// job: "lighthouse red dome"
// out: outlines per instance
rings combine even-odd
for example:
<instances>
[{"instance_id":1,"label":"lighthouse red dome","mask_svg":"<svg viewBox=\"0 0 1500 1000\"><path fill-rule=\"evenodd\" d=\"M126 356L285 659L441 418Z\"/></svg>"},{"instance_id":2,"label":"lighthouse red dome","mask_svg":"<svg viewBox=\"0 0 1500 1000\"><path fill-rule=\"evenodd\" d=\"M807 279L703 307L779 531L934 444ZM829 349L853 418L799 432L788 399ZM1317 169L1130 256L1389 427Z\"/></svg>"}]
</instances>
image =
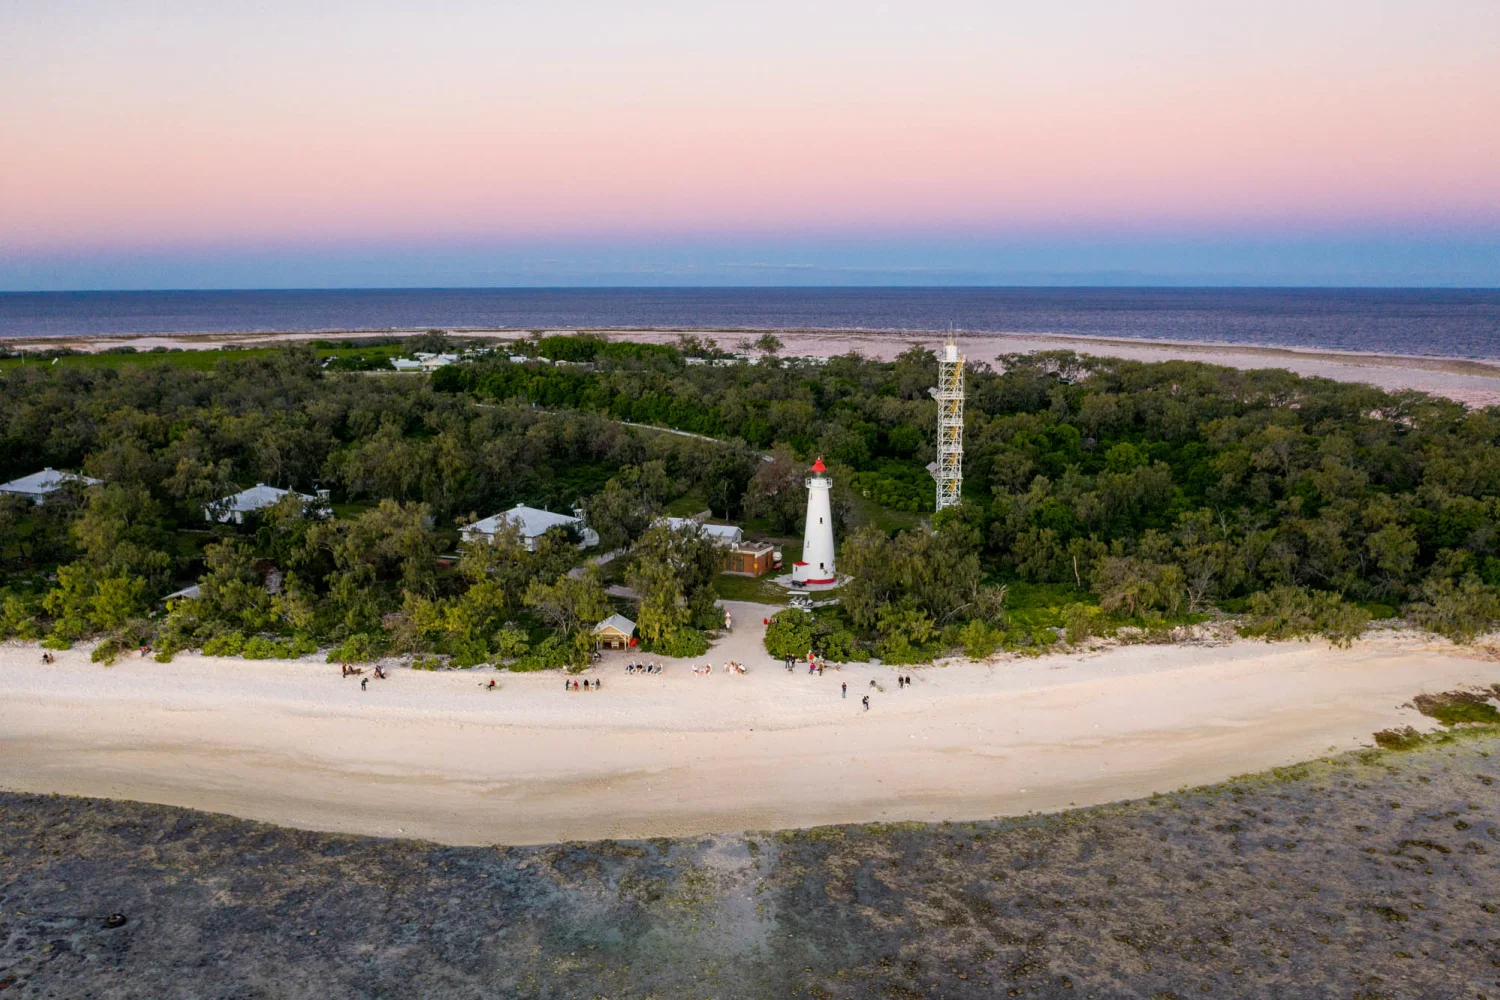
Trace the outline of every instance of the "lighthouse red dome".
<instances>
[{"instance_id":1,"label":"lighthouse red dome","mask_svg":"<svg viewBox=\"0 0 1500 1000\"><path fill-rule=\"evenodd\" d=\"M812 472L822 473L827 471L826 467L823 462L821 456L819 456L811 468Z\"/></svg>"}]
</instances>

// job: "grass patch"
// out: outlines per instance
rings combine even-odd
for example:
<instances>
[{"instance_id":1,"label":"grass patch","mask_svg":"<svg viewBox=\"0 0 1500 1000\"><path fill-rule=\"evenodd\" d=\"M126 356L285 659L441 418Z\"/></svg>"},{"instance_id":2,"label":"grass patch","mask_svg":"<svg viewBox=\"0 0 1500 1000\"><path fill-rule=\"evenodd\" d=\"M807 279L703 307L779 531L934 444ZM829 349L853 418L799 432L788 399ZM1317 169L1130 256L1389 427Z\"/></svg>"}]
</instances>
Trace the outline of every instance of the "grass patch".
<instances>
[{"instance_id":1,"label":"grass patch","mask_svg":"<svg viewBox=\"0 0 1500 1000\"><path fill-rule=\"evenodd\" d=\"M714 580L714 589L720 599L727 600L782 605L787 603L787 591L771 581L770 576L755 578L720 573Z\"/></svg>"},{"instance_id":2,"label":"grass patch","mask_svg":"<svg viewBox=\"0 0 1500 1000\"><path fill-rule=\"evenodd\" d=\"M1436 695L1420 694L1412 702L1421 713L1435 719L1444 726L1479 724L1500 724L1500 712L1490 701L1491 695L1487 692L1471 692L1455 691Z\"/></svg>"},{"instance_id":3,"label":"grass patch","mask_svg":"<svg viewBox=\"0 0 1500 1000\"><path fill-rule=\"evenodd\" d=\"M1414 749L1422 745L1425 741L1423 735L1411 726L1379 731L1374 734L1374 740L1380 749L1400 751Z\"/></svg>"}]
</instances>

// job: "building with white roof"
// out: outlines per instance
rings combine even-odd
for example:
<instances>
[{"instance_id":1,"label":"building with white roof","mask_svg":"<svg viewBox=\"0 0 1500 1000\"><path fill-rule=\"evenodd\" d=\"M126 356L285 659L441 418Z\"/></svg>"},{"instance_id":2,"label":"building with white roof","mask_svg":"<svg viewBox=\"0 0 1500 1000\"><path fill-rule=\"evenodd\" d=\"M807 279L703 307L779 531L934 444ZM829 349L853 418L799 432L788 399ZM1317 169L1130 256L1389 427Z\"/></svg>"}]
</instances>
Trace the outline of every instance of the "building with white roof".
<instances>
[{"instance_id":1,"label":"building with white roof","mask_svg":"<svg viewBox=\"0 0 1500 1000\"><path fill-rule=\"evenodd\" d=\"M579 548L587 548L598 544L599 540L597 533L587 527L581 517L558 513L531 507L518 503L515 507L502 513L475 522L462 529L462 535L466 541L491 540L506 525L513 525L517 530L523 543L528 551L534 551L537 539L554 528L570 528L578 532L583 538Z\"/></svg>"},{"instance_id":2,"label":"building with white roof","mask_svg":"<svg viewBox=\"0 0 1500 1000\"><path fill-rule=\"evenodd\" d=\"M395 358L390 362L394 368L401 371L432 371L460 360L458 355L448 354L436 354L417 351L414 358Z\"/></svg>"},{"instance_id":3,"label":"building with white roof","mask_svg":"<svg viewBox=\"0 0 1500 1000\"><path fill-rule=\"evenodd\" d=\"M0 493L12 494L25 497L34 503L42 504L48 494L55 492L68 482L77 482L86 486L99 485L102 481L73 473L59 471L48 467L41 471L7 482L0 485Z\"/></svg>"},{"instance_id":4,"label":"building with white roof","mask_svg":"<svg viewBox=\"0 0 1500 1000\"><path fill-rule=\"evenodd\" d=\"M664 517L660 521L675 531L693 528L701 530L703 534L719 545L725 547L732 547L744 541L743 528L733 525L706 523L700 516L691 518L675 517Z\"/></svg>"},{"instance_id":5,"label":"building with white roof","mask_svg":"<svg viewBox=\"0 0 1500 1000\"><path fill-rule=\"evenodd\" d=\"M243 524L246 515L275 505L292 492L262 483L258 483L253 487L233 495L222 498L204 506L205 519L211 522ZM295 493L306 505L312 505L322 510L322 498Z\"/></svg>"},{"instance_id":6,"label":"building with white roof","mask_svg":"<svg viewBox=\"0 0 1500 1000\"><path fill-rule=\"evenodd\" d=\"M707 523L709 512L705 511L692 517L662 517L657 523L664 524L674 531L695 528L724 550L723 572L739 575L758 576L780 565L780 554L770 542L746 541L742 527L732 525Z\"/></svg>"}]
</instances>

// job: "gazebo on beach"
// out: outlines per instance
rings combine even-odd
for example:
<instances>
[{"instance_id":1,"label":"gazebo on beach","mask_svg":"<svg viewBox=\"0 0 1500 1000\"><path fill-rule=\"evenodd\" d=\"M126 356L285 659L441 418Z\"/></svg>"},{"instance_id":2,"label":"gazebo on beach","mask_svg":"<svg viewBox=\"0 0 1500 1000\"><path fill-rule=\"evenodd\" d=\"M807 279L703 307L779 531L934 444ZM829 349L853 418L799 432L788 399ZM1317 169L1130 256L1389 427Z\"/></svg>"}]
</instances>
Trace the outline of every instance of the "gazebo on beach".
<instances>
[{"instance_id":1,"label":"gazebo on beach","mask_svg":"<svg viewBox=\"0 0 1500 1000\"><path fill-rule=\"evenodd\" d=\"M627 650L632 644L636 623L620 614L614 614L595 625L592 631L598 648Z\"/></svg>"}]
</instances>

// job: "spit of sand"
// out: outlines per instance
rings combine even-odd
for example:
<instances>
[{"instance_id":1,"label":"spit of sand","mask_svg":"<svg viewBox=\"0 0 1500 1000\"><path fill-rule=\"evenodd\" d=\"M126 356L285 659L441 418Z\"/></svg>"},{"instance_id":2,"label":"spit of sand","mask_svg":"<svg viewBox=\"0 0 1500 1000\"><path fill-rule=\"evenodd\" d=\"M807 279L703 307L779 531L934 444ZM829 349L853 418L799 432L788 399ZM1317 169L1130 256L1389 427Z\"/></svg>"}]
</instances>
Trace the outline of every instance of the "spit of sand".
<instances>
[{"instance_id":1,"label":"spit of sand","mask_svg":"<svg viewBox=\"0 0 1500 1000\"><path fill-rule=\"evenodd\" d=\"M1314 643L1123 647L1093 653L901 670L915 681L902 690L894 667L850 664L819 677L785 670L760 650L766 607L732 604L739 626L709 657L717 668L707 677L671 661L661 676L628 676L620 653L582 675L603 680L601 691L564 693L562 674L396 671L364 689L333 665L312 661L242 661L183 655L167 665L132 657L105 668L75 649L44 665L35 646L0 647L0 788L171 803L299 827L471 844L662 836L877 820L975 819L1100 803L1203 783L1365 744L1379 728L1424 721L1405 704L1416 693L1500 680L1500 667L1487 659L1401 632L1366 640L1345 651ZM731 658L749 666L745 676L727 676L719 665Z\"/></svg>"}]
</instances>

